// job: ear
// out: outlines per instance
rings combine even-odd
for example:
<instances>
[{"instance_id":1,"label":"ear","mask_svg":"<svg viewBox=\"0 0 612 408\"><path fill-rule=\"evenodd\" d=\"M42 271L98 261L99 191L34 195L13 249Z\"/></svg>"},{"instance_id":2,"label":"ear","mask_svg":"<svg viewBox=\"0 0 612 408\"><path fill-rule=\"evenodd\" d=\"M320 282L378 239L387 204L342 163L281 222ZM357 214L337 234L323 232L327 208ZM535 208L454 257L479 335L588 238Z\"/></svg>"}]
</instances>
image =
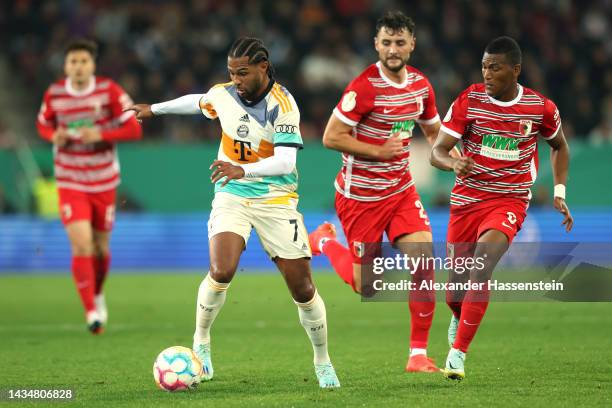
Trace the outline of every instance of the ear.
<instances>
[{"instance_id":1,"label":"ear","mask_svg":"<svg viewBox=\"0 0 612 408\"><path fill-rule=\"evenodd\" d=\"M416 37L413 36L412 38L411 47L411 52L414 51L416 43Z\"/></svg>"},{"instance_id":2,"label":"ear","mask_svg":"<svg viewBox=\"0 0 612 408\"><path fill-rule=\"evenodd\" d=\"M373 39L374 45L375 50L378 51L378 44L379 46L378 38L376 35Z\"/></svg>"},{"instance_id":3,"label":"ear","mask_svg":"<svg viewBox=\"0 0 612 408\"><path fill-rule=\"evenodd\" d=\"M521 64L516 64L513 68L513 70L514 76L518 78L521 72L522 66Z\"/></svg>"},{"instance_id":4,"label":"ear","mask_svg":"<svg viewBox=\"0 0 612 408\"><path fill-rule=\"evenodd\" d=\"M263 72L267 72L269 65L270 65L269 62L270 61L264 60L258 64L259 69Z\"/></svg>"}]
</instances>

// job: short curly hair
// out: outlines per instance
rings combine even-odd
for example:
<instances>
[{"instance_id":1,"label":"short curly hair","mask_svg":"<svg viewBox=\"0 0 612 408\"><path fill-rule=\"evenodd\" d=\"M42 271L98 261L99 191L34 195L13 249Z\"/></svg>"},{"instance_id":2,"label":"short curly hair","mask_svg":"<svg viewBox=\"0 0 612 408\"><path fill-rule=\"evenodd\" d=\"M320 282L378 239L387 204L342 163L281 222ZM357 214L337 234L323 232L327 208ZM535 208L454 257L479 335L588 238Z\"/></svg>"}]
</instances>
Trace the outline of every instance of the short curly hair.
<instances>
[{"instance_id":1,"label":"short curly hair","mask_svg":"<svg viewBox=\"0 0 612 408\"><path fill-rule=\"evenodd\" d=\"M410 32L410 34L414 34L415 24L413 20L400 11L387 11L382 17L377 20L376 27L376 36L380 32L381 28L385 27L393 33L400 31L406 30Z\"/></svg>"}]
</instances>

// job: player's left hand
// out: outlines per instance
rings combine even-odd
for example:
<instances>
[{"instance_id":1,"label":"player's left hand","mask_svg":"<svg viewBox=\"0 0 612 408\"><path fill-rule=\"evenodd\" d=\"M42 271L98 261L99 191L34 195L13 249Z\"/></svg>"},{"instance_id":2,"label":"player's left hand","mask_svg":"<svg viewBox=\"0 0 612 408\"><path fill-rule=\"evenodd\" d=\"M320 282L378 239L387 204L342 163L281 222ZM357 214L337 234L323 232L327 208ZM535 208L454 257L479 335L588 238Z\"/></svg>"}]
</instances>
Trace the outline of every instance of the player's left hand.
<instances>
[{"instance_id":1,"label":"player's left hand","mask_svg":"<svg viewBox=\"0 0 612 408\"><path fill-rule=\"evenodd\" d=\"M102 141L102 134L98 128L90 127L84 127L79 129L80 135L80 139L82 143L94 143Z\"/></svg>"},{"instance_id":2,"label":"player's left hand","mask_svg":"<svg viewBox=\"0 0 612 408\"><path fill-rule=\"evenodd\" d=\"M566 232L570 232L573 226L574 222L573 218L567 205L564 199L559 197L555 197L553 205L560 213L564 215L564 219L561 225L565 225Z\"/></svg>"},{"instance_id":3,"label":"player's left hand","mask_svg":"<svg viewBox=\"0 0 612 408\"><path fill-rule=\"evenodd\" d=\"M242 167L235 165L225 161L219 160L215 160L208 169L213 169L213 173L211 175L211 182L215 183L224 177L226 178L221 185L222 187L226 185L230 180L235 179L239 179L244 177L245 173Z\"/></svg>"}]
</instances>

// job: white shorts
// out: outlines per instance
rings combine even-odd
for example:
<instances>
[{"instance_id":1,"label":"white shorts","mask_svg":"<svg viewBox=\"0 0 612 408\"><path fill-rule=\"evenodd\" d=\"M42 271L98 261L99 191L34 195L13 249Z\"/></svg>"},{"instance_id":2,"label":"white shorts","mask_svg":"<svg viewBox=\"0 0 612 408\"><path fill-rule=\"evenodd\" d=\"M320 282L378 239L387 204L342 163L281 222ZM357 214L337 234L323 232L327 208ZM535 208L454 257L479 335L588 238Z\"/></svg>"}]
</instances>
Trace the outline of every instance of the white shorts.
<instances>
[{"instance_id":1,"label":"white shorts","mask_svg":"<svg viewBox=\"0 0 612 408\"><path fill-rule=\"evenodd\" d=\"M263 199L244 198L233 194L217 192L213 201L212 209L208 223L208 239L221 232L233 232L243 237L246 245L250 236L251 229L254 228L267 254L273 259L277 257L287 259L309 258L312 256L307 233L303 220L303 216L297 210L297 198Z\"/></svg>"}]
</instances>

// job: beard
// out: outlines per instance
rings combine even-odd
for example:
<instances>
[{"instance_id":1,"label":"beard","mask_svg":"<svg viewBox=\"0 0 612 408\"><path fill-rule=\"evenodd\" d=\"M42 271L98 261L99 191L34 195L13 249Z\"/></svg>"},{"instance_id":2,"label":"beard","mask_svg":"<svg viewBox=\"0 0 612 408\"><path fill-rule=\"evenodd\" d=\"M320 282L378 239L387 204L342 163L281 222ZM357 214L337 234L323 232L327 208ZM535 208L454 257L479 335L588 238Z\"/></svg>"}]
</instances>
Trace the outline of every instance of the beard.
<instances>
[{"instance_id":1,"label":"beard","mask_svg":"<svg viewBox=\"0 0 612 408\"><path fill-rule=\"evenodd\" d=\"M404 60L400 58L396 59L395 58L391 60L398 61L398 59L401 63L402 64L395 66L390 66L388 62L389 62L389 59L382 61L383 65L388 69L393 72L398 72L402 70L405 66L407 61Z\"/></svg>"}]
</instances>

